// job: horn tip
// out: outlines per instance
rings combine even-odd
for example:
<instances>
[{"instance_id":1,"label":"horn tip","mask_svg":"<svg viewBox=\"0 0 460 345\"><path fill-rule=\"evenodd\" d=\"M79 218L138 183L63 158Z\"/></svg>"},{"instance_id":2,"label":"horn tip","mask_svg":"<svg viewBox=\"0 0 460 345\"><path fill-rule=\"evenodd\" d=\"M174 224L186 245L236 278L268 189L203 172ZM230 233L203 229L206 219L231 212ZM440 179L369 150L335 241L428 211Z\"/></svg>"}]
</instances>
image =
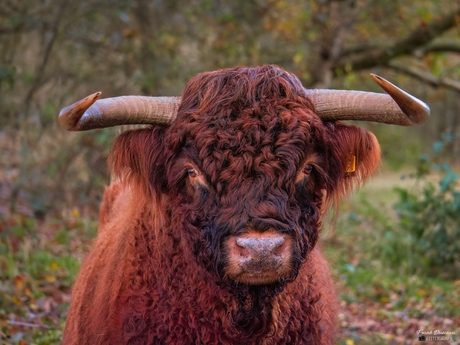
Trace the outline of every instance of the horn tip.
<instances>
[{"instance_id":1,"label":"horn tip","mask_svg":"<svg viewBox=\"0 0 460 345\"><path fill-rule=\"evenodd\" d=\"M430 113L430 107L426 103L422 101L396 86L387 80L375 74L371 73L370 75L377 84L385 91L391 96L398 106L403 112L407 116L405 124L399 124L402 125L409 126L413 126L418 125L422 123L429 117Z\"/></svg>"},{"instance_id":2,"label":"horn tip","mask_svg":"<svg viewBox=\"0 0 460 345\"><path fill-rule=\"evenodd\" d=\"M92 94L88 96L83 100L82 99L82 103L83 101L87 102L91 102L91 104L95 102L98 98L99 99L102 93L103 92L99 91L97 92Z\"/></svg>"},{"instance_id":3,"label":"horn tip","mask_svg":"<svg viewBox=\"0 0 460 345\"><path fill-rule=\"evenodd\" d=\"M75 131L79 130L79 122L84 113L90 106L94 104L103 92L99 91L88 96L81 100L61 109L58 119L59 123L66 129L70 131Z\"/></svg>"},{"instance_id":4,"label":"horn tip","mask_svg":"<svg viewBox=\"0 0 460 345\"><path fill-rule=\"evenodd\" d=\"M385 81L387 80L382 77L376 74L372 73L370 73L370 75L374 81L378 82L381 81Z\"/></svg>"}]
</instances>

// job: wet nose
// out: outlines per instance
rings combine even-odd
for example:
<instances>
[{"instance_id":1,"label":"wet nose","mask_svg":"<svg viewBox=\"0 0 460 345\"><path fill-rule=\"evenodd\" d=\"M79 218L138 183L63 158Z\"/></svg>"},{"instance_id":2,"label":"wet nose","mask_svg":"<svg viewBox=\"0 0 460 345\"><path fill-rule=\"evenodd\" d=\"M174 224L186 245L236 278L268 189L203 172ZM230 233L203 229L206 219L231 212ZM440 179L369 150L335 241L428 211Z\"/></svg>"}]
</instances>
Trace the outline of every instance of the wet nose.
<instances>
[{"instance_id":1,"label":"wet nose","mask_svg":"<svg viewBox=\"0 0 460 345\"><path fill-rule=\"evenodd\" d=\"M237 281L244 283L256 285L272 283L284 277L289 276L292 272L291 259L292 253L292 240L291 236L274 231L262 232L249 231L239 236L231 237L225 242L228 263L226 269L228 276Z\"/></svg>"},{"instance_id":2,"label":"wet nose","mask_svg":"<svg viewBox=\"0 0 460 345\"><path fill-rule=\"evenodd\" d=\"M241 248L246 250L241 252L240 256L246 256L250 257L255 258L262 256L267 256L276 255L277 249L281 247L285 243L285 239L283 236L277 235L276 236L272 235L273 236L261 237L236 237L236 244Z\"/></svg>"}]
</instances>

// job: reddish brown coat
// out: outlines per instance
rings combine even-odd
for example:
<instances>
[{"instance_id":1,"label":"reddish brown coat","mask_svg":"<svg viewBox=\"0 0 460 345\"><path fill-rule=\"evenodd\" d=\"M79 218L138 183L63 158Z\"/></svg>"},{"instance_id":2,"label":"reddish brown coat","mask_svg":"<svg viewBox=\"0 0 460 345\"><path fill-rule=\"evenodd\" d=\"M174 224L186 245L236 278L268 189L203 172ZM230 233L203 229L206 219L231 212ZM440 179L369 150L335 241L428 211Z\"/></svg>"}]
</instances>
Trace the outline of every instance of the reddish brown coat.
<instances>
[{"instance_id":1,"label":"reddish brown coat","mask_svg":"<svg viewBox=\"0 0 460 345\"><path fill-rule=\"evenodd\" d=\"M303 96L303 89L297 78L273 65L250 69L243 68L206 73L193 78L186 86L177 120L169 127L146 128L123 133L114 143L110 161L115 180L106 191L100 213L100 228L95 246L83 266L73 290L72 302L63 344L333 344L337 304L328 266L316 245L321 224L321 217L327 206L367 178L379 163L379 146L373 135L357 127L339 123L324 123L315 115L313 104ZM292 243L292 273L274 284L256 285L238 283L229 278L226 269L229 260L224 251L226 239L247 230L247 224L261 233L267 230L288 232ZM357 157L356 171L351 173L345 170L351 156ZM194 173L187 175L191 168L199 170L199 177Z\"/></svg>"}]
</instances>

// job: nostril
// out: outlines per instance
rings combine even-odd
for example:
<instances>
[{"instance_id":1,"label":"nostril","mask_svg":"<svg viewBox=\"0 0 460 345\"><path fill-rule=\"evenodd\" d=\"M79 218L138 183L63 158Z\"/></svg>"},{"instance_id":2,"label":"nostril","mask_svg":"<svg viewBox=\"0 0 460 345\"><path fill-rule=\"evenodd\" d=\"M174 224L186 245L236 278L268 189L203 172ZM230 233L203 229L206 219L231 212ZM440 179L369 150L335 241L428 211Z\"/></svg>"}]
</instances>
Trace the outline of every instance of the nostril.
<instances>
[{"instance_id":1,"label":"nostril","mask_svg":"<svg viewBox=\"0 0 460 345\"><path fill-rule=\"evenodd\" d=\"M236 244L240 247L256 253L265 252L270 252L270 253L274 251L281 246L282 246L286 239L282 236L270 236L268 237L236 237Z\"/></svg>"},{"instance_id":2,"label":"nostril","mask_svg":"<svg viewBox=\"0 0 460 345\"><path fill-rule=\"evenodd\" d=\"M290 235L274 231L258 232L250 230L242 234L229 237L224 243L224 247L227 261L225 268L225 273L232 279L236 281L253 285L268 284L288 278L295 272L292 264L293 248L293 240Z\"/></svg>"}]
</instances>

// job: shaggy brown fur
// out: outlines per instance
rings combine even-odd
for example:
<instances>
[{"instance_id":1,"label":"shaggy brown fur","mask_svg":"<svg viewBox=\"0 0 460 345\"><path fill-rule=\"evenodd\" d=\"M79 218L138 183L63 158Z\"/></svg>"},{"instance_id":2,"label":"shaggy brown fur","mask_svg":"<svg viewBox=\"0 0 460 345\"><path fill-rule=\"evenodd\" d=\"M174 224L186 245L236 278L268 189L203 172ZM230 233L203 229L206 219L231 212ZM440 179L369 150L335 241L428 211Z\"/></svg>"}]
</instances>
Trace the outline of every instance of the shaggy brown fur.
<instances>
[{"instance_id":1,"label":"shaggy brown fur","mask_svg":"<svg viewBox=\"0 0 460 345\"><path fill-rule=\"evenodd\" d=\"M118 137L111 152L110 165L117 178L106 191L100 214L101 223L96 245L84 264L75 285L63 343L70 344L333 344L336 301L327 264L316 247L321 224L321 216L328 205L365 180L377 166L379 159L379 146L373 135L357 127L337 122L324 124L318 117L299 80L275 65L255 68L240 68L200 74L185 86L177 119L170 127L154 127L125 132ZM226 241L233 236L244 234L249 228L257 232L276 231L292 238L289 272L274 283L254 285L234 281L227 273L230 259L225 251ZM348 174L344 169L350 156L357 156L357 171Z\"/></svg>"}]
</instances>

